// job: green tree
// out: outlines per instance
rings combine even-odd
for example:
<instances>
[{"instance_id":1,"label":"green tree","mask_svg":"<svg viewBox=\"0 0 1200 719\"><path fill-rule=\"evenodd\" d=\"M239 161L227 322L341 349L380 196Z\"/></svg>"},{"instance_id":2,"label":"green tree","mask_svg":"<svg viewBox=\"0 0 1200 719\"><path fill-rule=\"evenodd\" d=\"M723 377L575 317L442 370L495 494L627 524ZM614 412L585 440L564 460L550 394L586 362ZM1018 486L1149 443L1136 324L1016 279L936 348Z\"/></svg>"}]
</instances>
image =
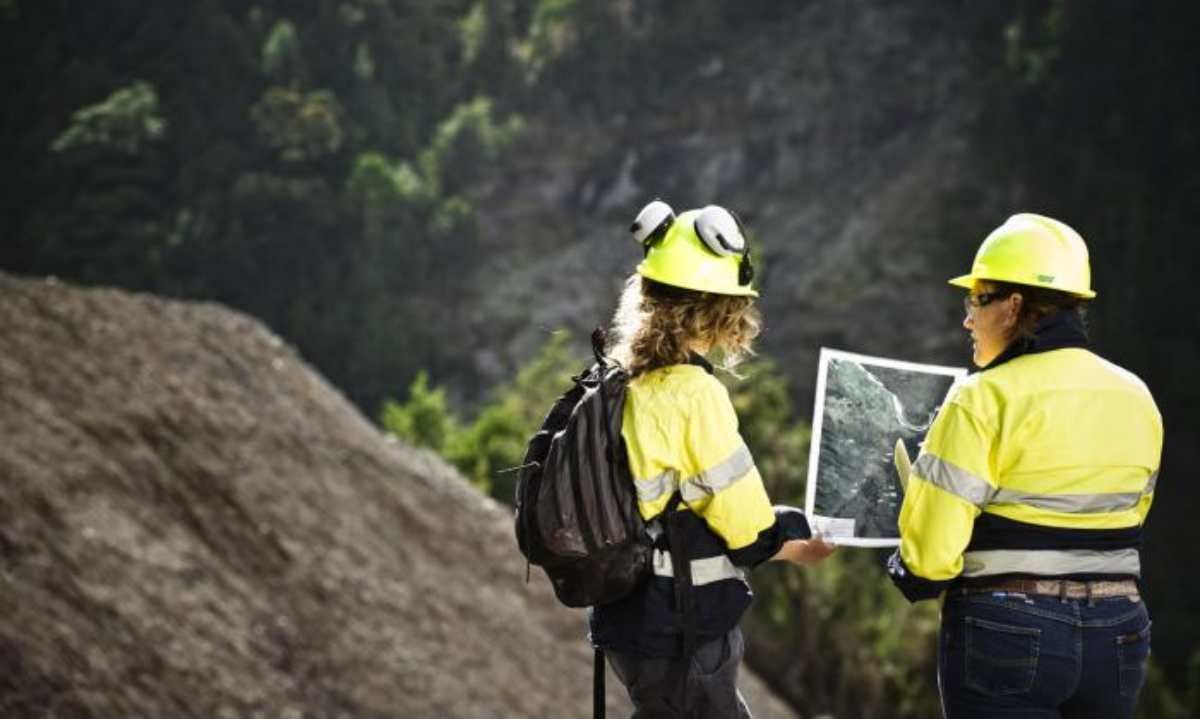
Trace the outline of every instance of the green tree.
<instances>
[{"instance_id":1,"label":"green tree","mask_svg":"<svg viewBox=\"0 0 1200 719\"><path fill-rule=\"evenodd\" d=\"M485 405L474 422L447 445L447 457L475 483L500 501L512 503L517 473L512 470L520 465L529 439L538 428L555 399L572 386L571 376L582 368L584 361L575 347L570 334L563 331L554 333L530 363L520 370L512 382L496 389L493 400Z\"/></svg>"},{"instance_id":2,"label":"green tree","mask_svg":"<svg viewBox=\"0 0 1200 719\"><path fill-rule=\"evenodd\" d=\"M1022 13L1005 27L1004 34L1006 48L1005 57L1005 67L1012 77L1022 84L1028 86L1036 86L1051 78L1054 64L1061 54L1060 36L1063 29L1064 7L1063 0L1054 0L1044 9L1044 14L1036 12L1030 15Z\"/></svg>"},{"instance_id":3,"label":"green tree","mask_svg":"<svg viewBox=\"0 0 1200 719\"><path fill-rule=\"evenodd\" d=\"M443 388L429 388L426 372L420 372L410 388L408 399L402 404L389 400L385 401L381 414L381 421L386 431L416 444L431 447L440 452L474 484L500 501L512 503L516 477L514 470L522 461L528 440L536 430L554 400L571 386L571 374L582 366L582 360L572 354L570 335L563 331L554 334L529 364L520 370L512 382L497 388L491 401L485 404L471 422L462 425L447 408Z\"/></svg>"},{"instance_id":4,"label":"green tree","mask_svg":"<svg viewBox=\"0 0 1200 719\"><path fill-rule=\"evenodd\" d=\"M166 133L167 124L161 113L158 96L154 86L141 80L113 91L104 101L77 110L72 117L71 125L52 142L51 149L60 153L90 146L110 148L125 154L134 155L150 143L161 141Z\"/></svg>"},{"instance_id":5,"label":"green tree","mask_svg":"<svg viewBox=\"0 0 1200 719\"><path fill-rule=\"evenodd\" d=\"M477 176L479 164L494 161L517 137L525 125L523 119L514 114L499 122L494 118L493 103L489 97L479 96L458 106L439 124L427 149L420 154L419 163L424 178L446 196L461 193L471 178Z\"/></svg>"},{"instance_id":6,"label":"green tree","mask_svg":"<svg viewBox=\"0 0 1200 719\"><path fill-rule=\"evenodd\" d=\"M165 267L174 248L168 243L172 214L158 199L165 169L164 148L169 144L168 127L154 84L138 81L112 91L104 100L83 107L72 114L70 124L49 143L52 163L62 176L45 194L56 210L36 217L32 228L40 255L65 268L68 275L86 280L116 282L141 289L160 289Z\"/></svg>"},{"instance_id":7,"label":"green tree","mask_svg":"<svg viewBox=\"0 0 1200 719\"><path fill-rule=\"evenodd\" d=\"M726 384L739 419L739 429L752 452L770 496L775 502L802 506L805 500L804 493L810 433L809 423L794 417L787 379L771 359L759 357L739 368L742 379L727 377Z\"/></svg>"},{"instance_id":8,"label":"green tree","mask_svg":"<svg viewBox=\"0 0 1200 719\"><path fill-rule=\"evenodd\" d=\"M446 448L446 458L468 477L473 484L496 499L511 504L513 501L517 469L532 431L520 419L521 410L510 401L484 408L475 420L463 432L457 433Z\"/></svg>"},{"instance_id":9,"label":"green tree","mask_svg":"<svg viewBox=\"0 0 1200 719\"><path fill-rule=\"evenodd\" d=\"M292 88L270 87L251 109L250 114L261 137L267 146L277 151L284 162L293 163L315 159L338 152L346 141L343 126L343 111L336 97L328 91L301 92Z\"/></svg>"},{"instance_id":10,"label":"green tree","mask_svg":"<svg viewBox=\"0 0 1200 719\"><path fill-rule=\"evenodd\" d=\"M429 388L427 372L420 371L410 386L407 400L402 404L392 400L385 400L380 415L380 421L385 431L414 444L442 452L452 438L460 431L457 420L447 407L444 390L440 388Z\"/></svg>"},{"instance_id":11,"label":"green tree","mask_svg":"<svg viewBox=\"0 0 1200 719\"><path fill-rule=\"evenodd\" d=\"M296 27L290 20L283 18L274 24L263 43L261 54L261 67L264 75L284 83L298 82L303 64L299 37Z\"/></svg>"}]
</instances>

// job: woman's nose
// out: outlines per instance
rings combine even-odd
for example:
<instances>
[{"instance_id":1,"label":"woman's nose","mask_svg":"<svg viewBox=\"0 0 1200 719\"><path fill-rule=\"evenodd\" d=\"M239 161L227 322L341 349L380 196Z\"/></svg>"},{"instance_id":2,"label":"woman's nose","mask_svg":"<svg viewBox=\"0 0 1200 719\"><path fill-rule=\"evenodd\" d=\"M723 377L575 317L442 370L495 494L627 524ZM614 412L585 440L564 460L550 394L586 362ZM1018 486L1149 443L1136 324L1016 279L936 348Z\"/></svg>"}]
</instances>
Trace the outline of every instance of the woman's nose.
<instances>
[{"instance_id":1,"label":"woman's nose","mask_svg":"<svg viewBox=\"0 0 1200 719\"><path fill-rule=\"evenodd\" d=\"M968 330L972 330L974 325L973 316L969 310L965 315L965 316L962 322L963 327Z\"/></svg>"}]
</instances>

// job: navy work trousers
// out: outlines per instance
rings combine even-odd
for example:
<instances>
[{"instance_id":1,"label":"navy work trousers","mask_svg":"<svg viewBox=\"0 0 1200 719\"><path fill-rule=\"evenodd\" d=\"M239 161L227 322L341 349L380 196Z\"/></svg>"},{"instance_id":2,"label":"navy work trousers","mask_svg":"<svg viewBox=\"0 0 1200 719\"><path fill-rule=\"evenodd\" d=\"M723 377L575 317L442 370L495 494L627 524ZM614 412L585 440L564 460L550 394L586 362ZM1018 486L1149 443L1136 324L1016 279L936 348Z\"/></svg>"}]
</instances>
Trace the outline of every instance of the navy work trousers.
<instances>
[{"instance_id":1,"label":"navy work trousers","mask_svg":"<svg viewBox=\"0 0 1200 719\"><path fill-rule=\"evenodd\" d=\"M1150 621L1145 604L1137 597L1072 599L1004 592L970 594L950 594L944 603L939 649L938 676L944 714L949 719L991 719L995 717L1041 719L1127 719L1133 716L1138 694L1144 684L1150 648Z\"/></svg>"},{"instance_id":2,"label":"navy work trousers","mask_svg":"<svg viewBox=\"0 0 1200 719\"><path fill-rule=\"evenodd\" d=\"M736 627L726 635L699 645L690 659L641 657L606 650L610 664L628 692L635 709L632 719L751 719L751 714L737 688L737 672L744 653L744 642L740 629ZM681 685L687 681L686 709L681 706Z\"/></svg>"}]
</instances>

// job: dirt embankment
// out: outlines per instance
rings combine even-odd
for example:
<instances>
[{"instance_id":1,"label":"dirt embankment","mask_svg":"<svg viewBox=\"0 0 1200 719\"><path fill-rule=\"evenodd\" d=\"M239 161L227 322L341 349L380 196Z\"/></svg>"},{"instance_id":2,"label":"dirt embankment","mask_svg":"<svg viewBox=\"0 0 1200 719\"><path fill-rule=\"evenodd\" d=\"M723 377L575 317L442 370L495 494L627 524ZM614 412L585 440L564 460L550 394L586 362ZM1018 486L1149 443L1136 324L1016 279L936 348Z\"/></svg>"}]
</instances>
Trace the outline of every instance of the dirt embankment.
<instances>
[{"instance_id":1,"label":"dirt embankment","mask_svg":"<svg viewBox=\"0 0 1200 719\"><path fill-rule=\"evenodd\" d=\"M255 321L215 305L186 303L0 274L0 691L2 717L590 717L590 652L584 643L582 615L557 606L540 574L528 585L512 538L509 511L472 489L451 468L429 454L386 439L286 345ZM780 703L747 677L757 717L791 716ZM610 678L610 710L615 717L627 713Z\"/></svg>"}]
</instances>

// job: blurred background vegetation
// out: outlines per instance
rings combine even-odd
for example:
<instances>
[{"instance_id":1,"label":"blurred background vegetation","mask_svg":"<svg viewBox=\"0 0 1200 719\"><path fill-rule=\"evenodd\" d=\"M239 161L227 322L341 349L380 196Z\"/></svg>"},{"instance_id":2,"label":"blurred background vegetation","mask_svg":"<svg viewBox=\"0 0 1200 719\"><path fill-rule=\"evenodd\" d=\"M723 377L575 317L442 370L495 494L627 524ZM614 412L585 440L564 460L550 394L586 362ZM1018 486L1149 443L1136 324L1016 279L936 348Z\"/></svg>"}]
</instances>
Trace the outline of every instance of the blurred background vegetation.
<instances>
[{"instance_id":1,"label":"blurred background vegetation","mask_svg":"<svg viewBox=\"0 0 1200 719\"><path fill-rule=\"evenodd\" d=\"M1154 672L1141 709L1146 717L1200 716L1200 577L1179 565L1200 543L1191 512L1199 491L1185 477L1200 457L1197 429L1200 299L1191 289L1200 193L1200 26L1191 2L938 2L902 12L871 1L781 3L764 0L305 0L301 2L0 0L0 59L5 99L0 120L0 269L229 304L263 319L388 431L441 452L484 491L510 502L515 465L544 411L586 359L585 327L606 322L622 275L595 263L582 234L595 225L626 272L634 259L620 232L647 195L621 190L630 185L743 208L762 237L768 328L761 357L731 386L747 438L776 501L802 504L815 347L820 343L962 365L967 357L947 339L957 321L953 294L932 313L906 305L918 286L933 286L968 262L980 238L1011 211L1031 209L1067 219L1089 240L1099 292L1093 324L1100 352L1145 377L1164 411L1168 433L1159 497L1147 530L1146 583L1156 627ZM761 569L748 628L750 664L805 714L924 717L936 714L933 661L936 608L907 606L888 585L874 552L844 551L819 572ZM903 230L904 255L861 265L809 249L824 228L796 208L811 194L846 226L870 219L870 180L838 181L884 173L889 188L918 177L909 197L936 197L925 221ZM910 139L922 133L962 151L953 179L930 185ZM698 154L718 159L694 172L652 175L643 165L684 165ZM719 132L746 138L746 152L728 156L709 139ZM558 188L563 177L615 177L606 195L585 180ZM819 260L854 271L822 283ZM812 296L844 311L832 327ZM896 327L894 343L871 347L866 339ZM962 132L942 134L944 117L960 117ZM854 39L863 33L879 45L865 56ZM787 175L791 155L809 156L809 165Z\"/></svg>"}]
</instances>

